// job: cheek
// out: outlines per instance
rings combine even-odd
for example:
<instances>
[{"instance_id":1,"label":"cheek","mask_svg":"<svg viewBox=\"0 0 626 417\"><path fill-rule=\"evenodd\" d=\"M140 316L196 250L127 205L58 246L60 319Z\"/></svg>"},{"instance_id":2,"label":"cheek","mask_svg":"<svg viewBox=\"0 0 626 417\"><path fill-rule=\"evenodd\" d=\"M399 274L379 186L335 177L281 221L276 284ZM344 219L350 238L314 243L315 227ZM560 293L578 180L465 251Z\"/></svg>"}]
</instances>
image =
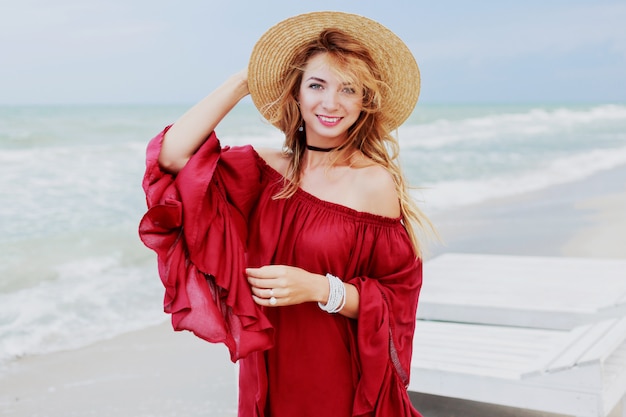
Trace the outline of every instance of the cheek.
<instances>
[{"instance_id":1,"label":"cheek","mask_svg":"<svg viewBox=\"0 0 626 417\"><path fill-rule=\"evenodd\" d=\"M346 108L350 109L350 112L353 113L360 114L362 110L362 103L361 99L357 99L355 100L351 100L348 104L347 102Z\"/></svg>"},{"instance_id":2,"label":"cheek","mask_svg":"<svg viewBox=\"0 0 626 417\"><path fill-rule=\"evenodd\" d=\"M316 104L314 99L309 95L305 94L301 94L298 98L299 105L300 111L301 113L310 112L312 111Z\"/></svg>"},{"instance_id":3,"label":"cheek","mask_svg":"<svg viewBox=\"0 0 626 417\"><path fill-rule=\"evenodd\" d=\"M306 102L310 101L310 91L308 91L304 85L301 85L296 96L296 100L300 103Z\"/></svg>"}]
</instances>

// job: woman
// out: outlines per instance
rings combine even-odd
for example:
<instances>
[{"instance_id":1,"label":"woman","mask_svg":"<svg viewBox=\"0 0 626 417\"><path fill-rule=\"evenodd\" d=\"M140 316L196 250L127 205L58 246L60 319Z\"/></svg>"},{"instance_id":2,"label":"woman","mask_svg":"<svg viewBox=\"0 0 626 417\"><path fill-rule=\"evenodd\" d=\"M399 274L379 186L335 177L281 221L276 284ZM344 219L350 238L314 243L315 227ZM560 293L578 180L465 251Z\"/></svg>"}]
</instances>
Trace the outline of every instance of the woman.
<instances>
[{"instance_id":1,"label":"woman","mask_svg":"<svg viewBox=\"0 0 626 417\"><path fill-rule=\"evenodd\" d=\"M270 29L255 45L248 71L237 73L149 143L144 183L149 209L139 226L143 242L158 253L160 274L166 288L165 311L171 313L175 330L187 329L208 341L225 343L240 366L239 416L417 416L407 394L416 307L421 283L420 246L413 228L431 225L409 198L404 179L396 163L397 141L389 134L412 113L419 90L419 72L409 49L389 30L367 18L338 12L316 12L289 18ZM221 148L214 131L224 116L248 93L264 116L286 135L282 151L256 150L251 147Z\"/></svg>"}]
</instances>

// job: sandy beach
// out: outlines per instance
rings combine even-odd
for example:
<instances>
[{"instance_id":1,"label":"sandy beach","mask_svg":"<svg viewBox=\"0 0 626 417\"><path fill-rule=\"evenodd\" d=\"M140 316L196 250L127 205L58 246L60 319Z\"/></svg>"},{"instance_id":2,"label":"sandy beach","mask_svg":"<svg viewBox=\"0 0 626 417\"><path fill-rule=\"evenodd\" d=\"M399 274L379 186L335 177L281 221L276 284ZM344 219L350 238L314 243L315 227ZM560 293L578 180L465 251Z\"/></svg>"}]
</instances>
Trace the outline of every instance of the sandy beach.
<instances>
[{"instance_id":1,"label":"sandy beach","mask_svg":"<svg viewBox=\"0 0 626 417\"><path fill-rule=\"evenodd\" d=\"M188 333L174 333L167 324L124 335L77 350L23 358L14 361L0 371L0 415L29 417L111 416L122 417L163 416L236 416L237 387L236 382L236 367L229 360L225 346L207 344ZM626 258L626 167L600 173L582 181L553 187L542 191L433 215L446 244L432 247L430 257L446 252L499 253L529 255L614 258ZM416 394L411 396L417 408L427 417L549 416L542 413ZM615 410L612 415L619 415L620 410Z\"/></svg>"}]
</instances>

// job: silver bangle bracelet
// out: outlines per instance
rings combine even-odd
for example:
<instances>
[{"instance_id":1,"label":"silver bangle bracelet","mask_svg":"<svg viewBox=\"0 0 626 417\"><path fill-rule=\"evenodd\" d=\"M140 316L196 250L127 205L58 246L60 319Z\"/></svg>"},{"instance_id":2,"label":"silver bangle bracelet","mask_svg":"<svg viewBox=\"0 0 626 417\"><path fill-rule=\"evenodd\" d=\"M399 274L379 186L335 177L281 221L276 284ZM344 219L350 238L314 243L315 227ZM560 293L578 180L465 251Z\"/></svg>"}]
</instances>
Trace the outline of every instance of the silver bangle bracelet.
<instances>
[{"instance_id":1,"label":"silver bangle bracelet","mask_svg":"<svg viewBox=\"0 0 626 417\"><path fill-rule=\"evenodd\" d=\"M329 283L329 297L326 304L323 304L318 302L318 306L323 310L329 313L336 313L342 310L346 303L346 290L345 286L341 280L337 277L327 272L326 277Z\"/></svg>"}]
</instances>

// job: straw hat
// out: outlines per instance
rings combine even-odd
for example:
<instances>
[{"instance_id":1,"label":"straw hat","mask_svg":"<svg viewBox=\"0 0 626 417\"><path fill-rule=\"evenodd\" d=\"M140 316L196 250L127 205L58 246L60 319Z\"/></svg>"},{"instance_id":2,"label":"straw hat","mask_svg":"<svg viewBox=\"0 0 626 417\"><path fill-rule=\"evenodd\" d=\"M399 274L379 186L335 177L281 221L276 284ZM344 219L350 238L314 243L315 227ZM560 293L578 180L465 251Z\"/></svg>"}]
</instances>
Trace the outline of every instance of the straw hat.
<instances>
[{"instance_id":1,"label":"straw hat","mask_svg":"<svg viewBox=\"0 0 626 417\"><path fill-rule=\"evenodd\" d=\"M391 130L396 129L408 118L416 105L420 88L420 73L416 62L411 52L399 37L379 23L361 16L342 12L325 11L302 14L283 20L268 30L257 42L252 52L248 69L248 81L250 93L255 105L268 121L275 108L271 106L279 97L284 87L283 77L294 57L295 51L298 47L316 38L322 30L332 28L339 29L350 35L367 48L378 66L384 81L391 88L384 90L382 98L382 114L383 122Z\"/></svg>"}]
</instances>

